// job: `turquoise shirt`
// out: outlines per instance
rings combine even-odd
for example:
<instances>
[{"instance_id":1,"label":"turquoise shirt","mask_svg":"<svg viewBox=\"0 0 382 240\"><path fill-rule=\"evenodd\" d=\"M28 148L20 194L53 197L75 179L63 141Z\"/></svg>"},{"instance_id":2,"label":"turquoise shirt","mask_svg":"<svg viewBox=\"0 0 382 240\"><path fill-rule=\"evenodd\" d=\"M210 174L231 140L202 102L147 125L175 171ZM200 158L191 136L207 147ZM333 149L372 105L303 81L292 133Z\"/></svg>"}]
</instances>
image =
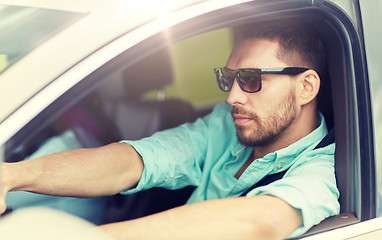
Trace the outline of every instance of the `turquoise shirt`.
<instances>
[{"instance_id":1,"label":"turquoise shirt","mask_svg":"<svg viewBox=\"0 0 382 240\"><path fill-rule=\"evenodd\" d=\"M236 174L253 152L253 147L247 147L239 143L236 134L236 129L230 113L232 107L226 102L216 106L211 114L193 123L187 123L175 128L159 132L150 137L135 141L122 141L133 146L142 157L144 162L144 169L141 179L136 187L122 192L128 194L154 187L161 187L169 189L178 189L187 186L197 186L187 203L191 203L211 199L227 198L233 196L239 196L257 182L267 175L283 171L289 168L283 178L266 186L256 188L248 193L247 196L262 194L272 195L280 198L301 211L303 218L303 225L293 233L290 237L301 235L311 227L327 217L339 213L338 193L334 171L334 159L335 143L326 147L313 150L316 145L327 135L327 129L324 119L321 114L321 123L319 127L302 139L285 148L269 154L260 159L255 159L239 178L234 178Z\"/></svg>"}]
</instances>

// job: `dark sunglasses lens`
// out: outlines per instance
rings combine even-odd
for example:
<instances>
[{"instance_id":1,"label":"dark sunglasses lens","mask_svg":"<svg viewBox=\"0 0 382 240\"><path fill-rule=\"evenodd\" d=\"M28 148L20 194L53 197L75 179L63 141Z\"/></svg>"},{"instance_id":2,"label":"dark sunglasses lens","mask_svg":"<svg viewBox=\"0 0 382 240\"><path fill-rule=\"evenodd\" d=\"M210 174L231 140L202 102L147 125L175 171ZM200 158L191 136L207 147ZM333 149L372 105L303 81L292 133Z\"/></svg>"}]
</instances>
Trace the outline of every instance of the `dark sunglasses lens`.
<instances>
[{"instance_id":1,"label":"dark sunglasses lens","mask_svg":"<svg viewBox=\"0 0 382 240\"><path fill-rule=\"evenodd\" d=\"M240 85L242 89L248 92L253 93L259 91L261 88L261 83L260 74L256 72L248 71L243 71L239 73L238 81L239 87Z\"/></svg>"},{"instance_id":2,"label":"dark sunglasses lens","mask_svg":"<svg viewBox=\"0 0 382 240\"><path fill-rule=\"evenodd\" d=\"M231 90L233 83L234 79L234 75L229 71L222 69L217 69L215 72L219 88L223 91L225 92L229 92Z\"/></svg>"}]
</instances>

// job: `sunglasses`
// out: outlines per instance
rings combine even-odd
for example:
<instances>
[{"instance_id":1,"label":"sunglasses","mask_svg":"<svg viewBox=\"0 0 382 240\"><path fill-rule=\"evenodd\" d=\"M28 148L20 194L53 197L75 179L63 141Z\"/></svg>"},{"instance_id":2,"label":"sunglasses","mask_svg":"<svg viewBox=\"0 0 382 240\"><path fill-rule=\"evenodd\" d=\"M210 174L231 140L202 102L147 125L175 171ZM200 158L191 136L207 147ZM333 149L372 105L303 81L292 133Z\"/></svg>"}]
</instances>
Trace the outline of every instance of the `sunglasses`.
<instances>
[{"instance_id":1,"label":"sunglasses","mask_svg":"<svg viewBox=\"0 0 382 240\"><path fill-rule=\"evenodd\" d=\"M215 68L214 70L219 88L224 92L228 92L231 90L234 80L236 79L238 84L242 90L249 93L253 93L257 92L261 90L261 74L274 74L293 75L297 75L304 72L310 69L305 68L297 67L273 68L262 69L252 68L244 68L237 70L231 70L225 67L223 68Z\"/></svg>"}]
</instances>

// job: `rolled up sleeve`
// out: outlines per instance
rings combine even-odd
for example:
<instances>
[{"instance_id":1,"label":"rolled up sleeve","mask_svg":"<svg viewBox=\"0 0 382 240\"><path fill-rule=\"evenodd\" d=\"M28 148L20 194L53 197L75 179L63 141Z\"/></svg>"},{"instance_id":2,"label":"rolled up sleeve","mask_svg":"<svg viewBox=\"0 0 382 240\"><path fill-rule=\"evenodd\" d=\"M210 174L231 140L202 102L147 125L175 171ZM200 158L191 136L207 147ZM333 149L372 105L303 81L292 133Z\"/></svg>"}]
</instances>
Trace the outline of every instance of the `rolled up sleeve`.
<instances>
[{"instance_id":1,"label":"rolled up sleeve","mask_svg":"<svg viewBox=\"0 0 382 240\"><path fill-rule=\"evenodd\" d=\"M312 227L320 222L327 217L338 214L340 207L338 202L339 192L336 183L334 168L334 143L324 148L315 150L309 153L300 160L294 164L281 180L276 181L266 186L257 188L248 193L247 196L252 196L261 194L265 194L274 196L284 200L293 207L301 211L303 223L290 237L296 237L304 233Z\"/></svg>"}]
</instances>

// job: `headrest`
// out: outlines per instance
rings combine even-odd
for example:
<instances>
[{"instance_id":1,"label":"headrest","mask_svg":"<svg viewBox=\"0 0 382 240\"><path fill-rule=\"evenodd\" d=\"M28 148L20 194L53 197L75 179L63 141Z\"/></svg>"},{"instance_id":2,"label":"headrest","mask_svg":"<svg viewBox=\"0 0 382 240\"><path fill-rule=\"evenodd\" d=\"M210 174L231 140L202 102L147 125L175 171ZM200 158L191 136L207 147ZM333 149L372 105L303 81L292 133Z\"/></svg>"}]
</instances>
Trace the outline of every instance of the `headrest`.
<instances>
[{"instance_id":1,"label":"headrest","mask_svg":"<svg viewBox=\"0 0 382 240\"><path fill-rule=\"evenodd\" d=\"M170 53L168 48L165 48L135 64L123 71L123 78L125 87L126 95L128 99L135 99L139 98L142 94L150 90L155 89L159 89L172 82L173 75L172 68L172 63Z\"/></svg>"},{"instance_id":2,"label":"headrest","mask_svg":"<svg viewBox=\"0 0 382 240\"><path fill-rule=\"evenodd\" d=\"M173 79L172 64L170 53L168 48L160 50L123 70L119 72L115 72L115 74L110 76L110 79L103 84L97 91L104 99L113 100L113 101L122 99L127 100L134 100L138 99L146 92L155 89L161 89L166 85L172 83Z\"/></svg>"}]
</instances>

